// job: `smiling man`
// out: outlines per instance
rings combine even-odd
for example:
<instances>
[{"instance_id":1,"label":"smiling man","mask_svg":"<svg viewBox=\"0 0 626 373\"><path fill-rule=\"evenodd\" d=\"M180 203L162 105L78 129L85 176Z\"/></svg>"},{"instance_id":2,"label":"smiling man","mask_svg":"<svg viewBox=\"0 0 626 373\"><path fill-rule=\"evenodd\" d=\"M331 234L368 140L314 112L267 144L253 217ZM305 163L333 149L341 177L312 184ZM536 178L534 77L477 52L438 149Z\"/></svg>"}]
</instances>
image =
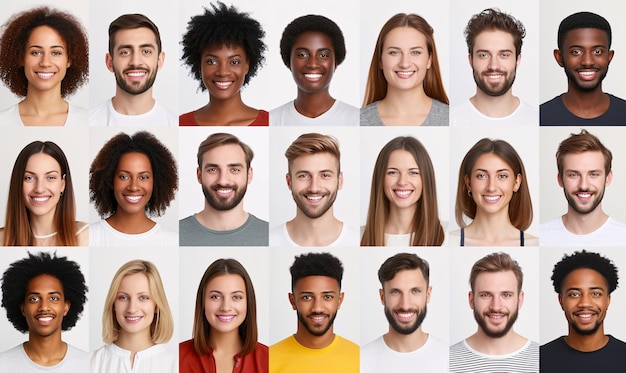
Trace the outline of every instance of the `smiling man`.
<instances>
[{"instance_id":1,"label":"smiling man","mask_svg":"<svg viewBox=\"0 0 626 373\"><path fill-rule=\"evenodd\" d=\"M522 43L526 33L524 26L520 21L510 15L495 9L486 9L480 13L473 16L468 23L464 32L469 53L468 58L476 85L476 93L466 102L452 109L450 125L456 126L501 125L536 126L538 122L538 109L534 107L512 94L512 88L522 56L521 51Z\"/></svg>"},{"instance_id":2,"label":"smiling man","mask_svg":"<svg viewBox=\"0 0 626 373\"><path fill-rule=\"evenodd\" d=\"M578 12L567 17L559 24L558 35L558 49L554 49L554 56L557 63L563 68L568 80L568 91L540 105L540 125L545 126L565 125L570 126L607 125L626 125L626 101L622 99L602 91L602 82L606 76L614 53L611 49L612 34L610 25L606 19L596 14L588 12Z\"/></svg>"},{"instance_id":3,"label":"smiling man","mask_svg":"<svg viewBox=\"0 0 626 373\"><path fill-rule=\"evenodd\" d=\"M113 98L90 110L89 126L124 126L137 127L160 126L178 126L178 117L156 101L152 96L152 90L157 74L164 62L165 54L162 50L160 35L157 27L152 21L142 14L126 14L119 17L109 25L109 51L106 55L106 65L109 71L113 72L116 80L116 93Z\"/></svg>"},{"instance_id":4,"label":"smiling man","mask_svg":"<svg viewBox=\"0 0 626 373\"><path fill-rule=\"evenodd\" d=\"M38 252L11 264L2 277L2 305L5 309L7 317L16 329L23 333L28 332L28 341L0 354L0 372L28 372L39 371L73 373L89 372L88 354L62 341L62 332L73 328L83 312L87 289L83 275L78 264L65 258L44 252Z\"/></svg>"},{"instance_id":5,"label":"smiling man","mask_svg":"<svg viewBox=\"0 0 626 373\"><path fill-rule=\"evenodd\" d=\"M289 295L290 304L297 315L298 323L296 333L271 346L270 350L269 373L289 372L312 373L322 371L329 373L359 373L359 347L354 343L333 333L333 324L344 298L344 294L341 290L341 283L343 276L343 265L339 259L328 253L308 253L296 257L290 269L292 280L292 291Z\"/></svg>"},{"instance_id":6,"label":"smiling man","mask_svg":"<svg viewBox=\"0 0 626 373\"><path fill-rule=\"evenodd\" d=\"M540 368L542 372L623 372L626 365L626 343L604 333L604 321L611 299L611 293L618 287L618 269L609 259L596 253L583 250L563 257L554 267L551 279L561 307L568 323L568 335L560 337L540 347L541 359Z\"/></svg>"},{"instance_id":7,"label":"smiling man","mask_svg":"<svg viewBox=\"0 0 626 373\"><path fill-rule=\"evenodd\" d=\"M215 133L206 138L199 146L197 156L197 179L202 188L205 198L204 209L198 213L181 220L179 224L180 246L268 246L268 223L245 211L243 201L248 185L252 182L253 174L251 163L254 155L252 149L232 134L224 133Z\"/></svg>"},{"instance_id":8,"label":"smiling man","mask_svg":"<svg viewBox=\"0 0 626 373\"><path fill-rule=\"evenodd\" d=\"M389 329L387 333L363 347L361 355L361 373L392 372L404 372L419 367L420 371L436 373L440 372L444 373L448 371L448 347L444 342L427 333L422 330L422 323L426 316L432 288L429 284L429 276L430 270L428 262L422 259L415 254L399 253L387 259L381 266L378 272L378 277L382 287L379 291L380 300L384 308L384 312L389 324Z\"/></svg>"},{"instance_id":9,"label":"smiling man","mask_svg":"<svg viewBox=\"0 0 626 373\"><path fill-rule=\"evenodd\" d=\"M476 333L450 347L450 372L462 373L460 372L474 373L483 371L507 373L538 372L539 356L539 348L538 344L522 336L514 331L513 327L524 300L524 294L522 290L523 276L522 270L518 263L505 253L500 252L490 254L480 259L473 265L470 275L470 284L471 290L468 295L470 307L473 311L478 327Z\"/></svg>"},{"instance_id":10,"label":"smiling man","mask_svg":"<svg viewBox=\"0 0 626 373\"><path fill-rule=\"evenodd\" d=\"M581 130L580 134L573 134L561 142L556 153L558 173L557 178L558 183L563 189L568 205L567 213L540 226L540 242L542 246L622 246L626 240L626 226L612 218L603 211L602 202L606 187L610 185L612 178L612 152L602 144L598 138L585 130Z\"/></svg>"}]
</instances>

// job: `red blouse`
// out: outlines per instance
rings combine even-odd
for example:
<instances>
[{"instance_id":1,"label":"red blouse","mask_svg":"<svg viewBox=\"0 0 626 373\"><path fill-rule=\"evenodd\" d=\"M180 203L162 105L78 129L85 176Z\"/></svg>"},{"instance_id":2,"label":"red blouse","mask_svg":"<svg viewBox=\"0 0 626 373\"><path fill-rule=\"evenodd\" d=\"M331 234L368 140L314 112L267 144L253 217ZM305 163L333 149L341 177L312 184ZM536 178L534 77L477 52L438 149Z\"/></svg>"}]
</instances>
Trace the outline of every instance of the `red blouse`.
<instances>
[{"instance_id":1,"label":"red blouse","mask_svg":"<svg viewBox=\"0 0 626 373\"><path fill-rule=\"evenodd\" d=\"M194 351L193 340L188 340L179 344L179 373L216 373L216 365L212 350L207 355L199 355ZM256 346L252 353L242 356L236 355L233 373L268 373L268 346L257 342Z\"/></svg>"},{"instance_id":2,"label":"red blouse","mask_svg":"<svg viewBox=\"0 0 626 373\"><path fill-rule=\"evenodd\" d=\"M264 110L259 110L257 118L251 123L247 126L269 126L269 113ZM194 111L179 115L179 126L198 126L198 124L195 120L194 115Z\"/></svg>"}]
</instances>

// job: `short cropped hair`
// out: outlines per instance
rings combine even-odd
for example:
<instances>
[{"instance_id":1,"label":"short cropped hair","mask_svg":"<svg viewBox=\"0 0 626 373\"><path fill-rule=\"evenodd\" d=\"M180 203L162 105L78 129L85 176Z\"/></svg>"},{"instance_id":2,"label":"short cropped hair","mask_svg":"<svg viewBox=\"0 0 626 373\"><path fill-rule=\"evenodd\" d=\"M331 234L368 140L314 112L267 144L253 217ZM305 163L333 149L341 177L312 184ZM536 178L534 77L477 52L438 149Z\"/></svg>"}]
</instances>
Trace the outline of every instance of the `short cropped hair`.
<instances>
[{"instance_id":1,"label":"short cropped hair","mask_svg":"<svg viewBox=\"0 0 626 373\"><path fill-rule=\"evenodd\" d=\"M468 48L468 54L473 55L475 40L478 35L484 31L492 31L496 30L506 32L512 35L514 42L516 57L520 55L523 41L526 34L525 28L521 21L515 18L511 15L503 12L496 8L490 8L484 10L480 13L474 15L469 21L464 31L465 38Z\"/></svg>"},{"instance_id":2,"label":"short cropped hair","mask_svg":"<svg viewBox=\"0 0 626 373\"><path fill-rule=\"evenodd\" d=\"M570 134L570 136L559 144L556 154L557 167L559 175L563 176L563 163L564 157L568 154L578 154L589 151L597 151L601 152L604 158L605 162L604 166L606 175L612 170L612 152L602 144L600 140L583 128L579 134Z\"/></svg>"},{"instance_id":3,"label":"short cropped hair","mask_svg":"<svg viewBox=\"0 0 626 373\"><path fill-rule=\"evenodd\" d=\"M112 57L114 55L115 41L116 33L120 30L144 28L147 28L153 32L155 37L159 54L162 50L162 44L159 29L149 18L142 14L123 14L113 21L109 26L108 32L109 38L109 53Z\"/></svg>"},{"instance_id":4,"label":"short cropped hair","mask_svg":"<svg viewBox=\"0 0 626 373\"><path fill-rule=\"evenodd\" d=\"M324 135L317 133L308 133L300 135L296 140L294 140L285 152L285 156L288 161L289 172L291 169L291 164L294 159L304 155L310 155L320 153L329 153L337 159L338 169L338 173L340 170L340 155L339 142L335 137L328 135Z\"/></svg>"},{"instance_id":5,"label":"short cropped hair","mask_svg":"<svg viewBox=\"0 0 626 373\"><path fill-rule=\"evenodd\" d=\"M150 327L150 334L151 338L154 343L167 343L171 338L173 334L174 326L173 316L168 303L163 284L158 270L154 264L148 261L140 260L131 260L120 267L113 278L107 294L104 306L102 321L103 328L102 333L103 342L107 344L112 343L118 339L121 327L117 319L114 307L116 298L123 279L127 276L139 273L145 275L148 280L150 296L155 302L157 308L154 318Z\"/></svg>"},{"instance_id":6,"label":"short cropped hair","mask_svg":"<svg viewBox=\"0 0 626 373\"><path fill-rule=\"evenodd\" d=\"M240 12L233 6L229 7L218 0L217 4L211 4L211 9L204 8L204 14L193 16L187 25L187 30L182 39L183 53L181 60L190 68L190 73L199 83L199 87L204 93L207 89L202 80L201 63L201 57L203 50L209 47L225 45L230 47L232 45L239 45L244 49L249 66L249 70L244 79L244 86L248 84L251 78L255 76L265 60L264 53L267 48L263 41L265 33L259 22L250 17L248 13Z\"/></svg>"},{"instance_id":7,"label":"short cropped hair","mask_svg":"<svg viewBox=\"0 0 626 373\"><path fill-rule=\"evenodd\" d=\"M80 318L84 309L84 305L87 299L86 295L88 288L80 268L79 264L64 257L59 257L54 253L42 252L34 253L28 252L28 257L12 263L2 276L2 305L5 309L8 319L19 332L26 333L29 329L25 316L21 312L20 305L24 304L26 292L29 283L32 279L41 275L49 275L58 279L63 287L63 297L66 302L71 302L67 315L63 316L62 331L70 330Z\"/></svg>"},{"instance_id":8,"label":"short cropped hair","mask_svg":"<svg viewBox=\"0 0 626 373\"><path fill-rule=\"evenodd\" d=\"M609 259L603 256L598 253L582 250L569 255L565 254L561 260L555 264L551 278L555 292L560 294L562 290L562 284L567 275L573 271L579 269L591 269L601 274L607 282L609 294L613 292L618 286L619 279L618 270L614 263Z\"/></svg>"},{"instance_id":9,"label":"short cropped hair","mask_svg":"<svg viewBox=\"0 0 626 373\"><path fill-rule=\"evenodd\" d=\"M593 28L602 30L607 34L608 42L608 47L610 48L612 40L612 33L610 24L605 18L595 13L583 11L584 12L578 12L571 15L562 20L558 29L557 41L558 49L562 51L564 41L568 32L575 29L588 28Z\"/></svg>"},{"instance_id":10,"label":"short cropped hair","mask_svg":"<svg viewBox=\"0 0 626 373\"><path fill-rule=\"evenodd\" d=\"M202 160L205 153L219 146L232 144L239 145L244 153L246 161L246 165L249 170L254 154L251 148L237 137L228 133L214 133L207 137L199 146L197 156L198 167L202 169Z\"/></svg>"},{"instance_id":11,"label":"short cropped hair","mask_svg":"<svg viewBox=\"0 0 626 373\"><path fill-rule=\"evenodd\" d=\"M89 51L87 33L77 18L68 13L48 7L38 7L13 15L2 27L2 35L0 39L0 78L10 91L21 98L27 95L28 84L23 65L26 52L26 44L33 30L41 26L47 26L55 30L61 37L66 44L68 61L71 65L66 69L66 74L61 84L61 96L65 98L73 94L79 88L88 81L89 71Z\"/></svg>"},{"instance_id":12,"label":"short cropped hair","mask_svg":"<svg viewBox=\"0 0 626 373\"><path fill-rule=\"evenodd\" d=\"M159 216L163 214L175 196L175 192L178 188L178 175L176 162L171 152L151 133L145 131L141 131L131 135L120 133L109 140L97 154L91 165L89 185L90 191L90 201L94 203L96 209L101 217L105 218L114 214L117 209L117 203L113 191L114 175L122 155L135 152L144 154L149 158L153 173L153 188L152 195L145 209L147 214Z\"/></svg>"},{"instance_id":13,"label":"short cropped hair","mask_svg":"<svg viewBox=\"0 0 626 373\"><path fill-rule=\"evenodd\" d=\"M345 40L342 31L336 23L326 17L319 15L305 15L295 19L284 28L280 42L280 53L283 61L286 67L290 68L290 64L291 52L296 39L302 34L306 32L319 32L328 36L331 40L334 52L336 65L340 65L345 59L346 53Z\"/></svg>"},{"instance_id":14,"label":"short cropped hair","mask_svg":"<svg viewBox=\"0 0 626 373\"><path fill-rule=\"evenodd\" d=\"M429 283L429 263L425 260L413 253L399 253L387 259L386 259L379 269L378 274L378 278L383 288L384 288L384 283L393 279L398 272L405 270L414 270L419 269L421 272L428 285Z\"/></svg>"},{"instance_id":15,"label":"short cropped hair","mask_svg":"<svg viewBox=\"0 0 626 373\"><path fill-rule=\"evenodd\" d=\"M469 281L472 292L475 290L475 283L478 276L482 273L491 273L511 271L513 272L516 278L518 287L518 293L521 291L523 283L523 273L521 268L517 261L513 260L509 254L502 252L498 252L487 255L475 262L471 269Z\"/></svg>"},{"instance_id":16,"label":"short cropped hair","mask_svg":"<svg viewBox=\"0 0 626 373\"><path fill-rule=\"evenodd\" d=\"M304 277L313 276L320 276L331 277L337 281L340 289L344 270L343 266L340 260L329 253L310 253L297 256L296 257L290 269L292 280L292 292L297 281Z\"/></svg>"}]
</instances>

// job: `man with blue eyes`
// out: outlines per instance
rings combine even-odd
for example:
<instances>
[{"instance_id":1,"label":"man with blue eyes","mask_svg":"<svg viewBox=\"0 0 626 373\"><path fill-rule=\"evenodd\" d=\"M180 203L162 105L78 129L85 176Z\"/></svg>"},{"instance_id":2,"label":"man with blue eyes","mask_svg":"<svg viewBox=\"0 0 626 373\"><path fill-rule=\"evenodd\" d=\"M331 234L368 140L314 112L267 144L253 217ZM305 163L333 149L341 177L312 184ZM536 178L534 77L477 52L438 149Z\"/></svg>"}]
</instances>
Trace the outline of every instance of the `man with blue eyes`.
<instances>
[{"instance_id":1,"label":"man with blue eyes","mask_svg":"<svg viewBox=\"0 0 626 373\"><path fill-rule=\"evenodd\" d=\"M323 371L329 373L359 373L359 346L333 332L333 324L344 298L344 294L341 290L341 283L343 276L343 265L339 259L328 253L308 253L296 257L290 269L292 281L289 299L292 309L296 311L298 322L296 333L271 346L270 350L269 373L289 373L293 372L308 373Z\"/></svg>"},{"instance_id":2,"label":"man with blue eyes","mask_svg":"<svg viewBox=\"0 0 626 373\"><path fill-rule=\"evenodd\" d=\"M469 126L490 125L507 126L511 125L520 126L536 126L538 122L538 109L513 95L512 88L516 75L516 71L520 64L522 43L526 33L524 26L521 22L509 14L491 8L484 10L480 13L473 16L468 23L464 32L469 53L468 58L476 85L476 93L465 102L453 108L450 121L451 126Z\"/></svg>"},{"instance_id":3,"label":"man with blue eyes","mask_svg":"<svg viewBox=\"0 0 626 373\"><path fill-rule=\"evenodd\" d=\"M580 133L571 135L560 143L556 155L558 172L557 179L559 184L563 189L568 205L567 213L540 225L540 245L545 246L623 246L626 241L626 225L612 218L603 211L602 202L605 193L605 189L612 182L612 152L603 145L597 137L583 129Z\"/></svg>"},{"instance_id":4,"label":"man with blue eyes","mask_svg":"<svg viewBox=\"0 0 626 373\"><path fill-rule=\"evenodd\" d=\"M611 27L607 20L599 15L589 12L578 12L567 17L560 23L558 31L558 49L554 49L554 57L559 66L563 68L567 77L568 85L568 91L540 105L540 126L553 126L626 125L626 101L613 95L603 92L602 87L602 82L606 76L614 53L611 49L612 34Z\"/></svg>"},{"instance_id":5,"label":"man with blue eyes","mask_svg":"<svg viewBox=\"0 0 626 373\"><path fill-rule=\"evenodd\" d=\"M157 74L164 62L165 54L162 50L160 34L156 25L148 18L141 14L124 14L112 22L109 27L109 51L106 55L106 65L109 71L113 72L116 80L116 95L109 100L90 110L89 126L117 126L136 127L159 126L178 126L178 120L177 116L155 100L152 94L153 87Z\"/></svg>"},{"instance_id":6,"label":"man with blue eyes","mask_svg":"<svg viewBox=\"0 0 626 373\"><path fill-rule=\"evenodd\" d=\"M568 323L568 335L560 337L540 347L541 358L540 367L541 372L623 372L626 365L626 343L604 333L604 321L611 299L611 294L618 286L618 269L612 261L597 253L583 250L563 257L554 267L551 279L561 307Z\"/></svg>"},{"instance_id":7,"label":"man with blue eyes","mask_svg":"<svg viewBox=\"0 0 626 373\"><path fill-rule=\"evenodd\" d=\"M28 333L28 340L14 348L0 354L0 372L27 372L44 370L48 372L72 372L81 373L89 371L88 354L62 341L62 332L73 328L83 312L87 289L84 277L77 263L66 258L43 252L34 254L29 252L28 257L12 263L2 276L2 303L8 319L19 332Z\"/></svg>"},{"instance_id":8,"label":"man with blue eyes","mask_svg":"<svg viewBox=\"0 0 626 373\"><path fill-rule=\"evenodd\" d=\"M361 352L361 373L394 372L403 372L419 367L419 371L436 373L440 372L444 373L448 371L448 347L444 342L422 330L422 323L425 318L432 288L429 284L429 277L430 269L427 261L411 253L399 253L387 259L381 266L378 272L378 277L382 288L378 291L389 326L388 332L375 340L364 346Z\"/></svg>"},{"instance_id":9,"label":"man with blue eyes","mask_svg":"<svg viewBox=\"0 0 626 373\"><path fill-rule=\"evenodd\" d=\"M471 289L468 296L478 328L474 334L450 347L450 372L461 373L492 372L496 371L502 373L539 372L539 347L537 343L516 333L512 328L524 301L524 294L522 290L523 272L517 261L513 260L508 253L499 252L490 254L478 260L472 267L469 281Z\"/></svg>"},{"instance_id":10,"label":"man with blue eyes","mask_svg":"<svg viewBox=\"0 0 626 373\"><path fill-rule=\"evenodd\" d=\"M180 246L268 246L268 223L245 211L243 198L253 178L253 171L251 164L254 154L251 148L234 135L226 133L215 133L206 138L199 146L197 156L198 167L196 176L205 197L204 207L202 211L183 219L179 223Z\"/></svg>"}]
</instances>

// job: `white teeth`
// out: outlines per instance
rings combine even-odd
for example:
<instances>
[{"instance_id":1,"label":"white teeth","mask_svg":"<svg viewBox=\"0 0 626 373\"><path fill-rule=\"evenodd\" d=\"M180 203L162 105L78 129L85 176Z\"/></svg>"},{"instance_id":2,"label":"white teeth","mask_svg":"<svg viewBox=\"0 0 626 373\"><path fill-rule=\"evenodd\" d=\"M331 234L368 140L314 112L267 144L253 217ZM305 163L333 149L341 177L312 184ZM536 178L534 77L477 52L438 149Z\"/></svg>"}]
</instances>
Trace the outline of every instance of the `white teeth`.
<instances>
[{"instance_id":1,"label":"white teeth","mask_svg":"<svg viewBox=\"0 0 626 373\"><path fill-rule=\"evenodd\" d=\"M129 76L134 77L140 77L146 75L146 72L134 72L132 73L128 73Z\"/></svg>"},{"instance_id":2,"label":"white teeth","mask_svg":"<svg viewBox=\"0 0 626 373\"><path fill-rule=\"evenodd\" d=\"M325 319L325 316L312 316L311 318L315 321L317 322L322 321Z\"/></svg>"},{"instance_id":3,"label":"white teeth","mask_svg":"<svg viewBox=\"0 0 626 373\"><path fill-rule=\"evenodd\" d=\"M580 75L587 76L591 76L595 74L597 72L593 71L583 71L579 72Z\"/></svg>"},{"instance_id":4,"label":"white teeth","mask_svg":"<svg viewBox=\"0 0 626 373\"><path fill-rule=\"evenodd\" d=\"M415 314L412 312L410 313L397 313L399 317L404 318L409 318L413 316Z\"/></svg>"},{"instance_id":5,"label":"white teeth","mask_svg":"<svg viewBox=\"0 0 626 373\"><path fill-rule=\"evenodd\" d=\"M582 198L587 198L591 197L591 193L579 193L578 196Z\"/></svg>"},{"instance_id":6,"label":"white teeth","mask_svg":"<svg viewBox=\"0 0 626 373\"><path fill-rule=\"evenodd\" d=\"M132 317L131 316L127 316L126 319L129 321L134 322L140 320L141 318L140 316L136 316Z\"/></svg>"},{"instance_id":7,"label":"white teeth","mask_svg":"<svg viewBox=\"0 0 626 373\"><path fill-rule=\"evenodd\" d=\"M590 314L579 314L581 315L576 315L580 318L587 319L587 318L591 318L592 315Z\"/></svg>"},{"instance_id":8,"label":"white teeth","mask_svg":"<svg viewBox=\"0 0 626 373\"><path fill-rule=\"evenodd\" d=\"M307 199L313 201L318 201L322 199L324 197L322 196L306 196Z\"/></svg>"},{"instance_id":9,"label":"white teeth","mask_svg":"<svg viewBox=\"0 0 626 373\"><path fill-rule=\"evenodd\" d=\"M395 190L395 192L398 196L403 197L405 197L411 194L413 192L410 190Z\"/></svg>"},{"instance_id":10,"label":"white teeth","mask_svg":"<svg viewBox=\"0 0 626 373\"><path fill-rule=\"evenodd\" d=\"M224 82L220 82L216 81L215 84L220 87L225 88L229 86L233 83L232 81Z\"/></svg>"},{"instance_id":11,"label":"white teeth","mask_svg":"<svg viewBox=\"0 0 626 373\"><path fill-rule=\"evenodd\" d=\"M41 203L45 202L51 198L49 197L34 197L32 198L35 202L40 203Z\"/></svg>"},{"instance_id":12,"label":"white teeth","mask_svg":"<svg viewBox=\"0 0 626 373\"><path fill-rule=\"evenodd\" d=\"M484 196L485 200L487 200L489 202L494 202L500 199L500 196Z\"/></svg>"},{"instance_id":13,"label":"white teeth","mask_svg":"<svg viewBox=\"0 0 626 373\"><path fill-rule=\"evenodd\" d=\"M218 319L223 322L228 322L232 321L235 317L234 315L230 315L226 316L217 316Z\"/></svg>"},{"instance_id":14,"label":"white teeth","mask_svg":"<svg viewBox=\"0 0 626 373\"><path fill-rule=\"evenodd\" d=\"M143 197L141 196L125 196L125 198L131 202L137 202Z\"/></svg>"},{"instance_id":15,"label":"white teeth","mask_svg":"<svg viewBox=\"0 0 626 373\"><path fill-rule=\"evenodd\" d=\"M218 189L215 191L219 194L228 194L234 191L232 190L234 189Z\"/></svg>"},{"instance_id":16,"label":"white teeth","mask_svg":"<svg viewBox=\"0 0 626 373\"><path fill-rule=\"evenodd\" d=\"M49 78L53 76L55 74L51 72L49 73L37 73L37 75L43 78Z\"/></svg>"},{"instance_id":17,"label":"white teeth","mask_svg":"<svg viewBox=\"0 0 626 373\"><path fill-rule=\"evenodd\" d=\"M320 79L322 76L322 74L304 74L307 79Z\"/></svg>"},{"instance_id":18,"label":"white teeth","mask_svg":"<svg viewBox=\"0 0 626 373\"><path fill-rule=\"evenodd\" d=\"M48 322L52 320L53 318L49 316L45 317L42 317L38 318L38 320L44 322Z\"/></svg>"},{"instance_id":19,"label":"white teeth","mask_svg":"<svg viewBox=\"0 0 626 373\"><path fill-rule=\"evenodd\" d=\"M402 77L409 77L411 76L416 72L412 71L407 71L409 72L402 71L398 71L397 74Z\"/></svg>"}]
</instances>

